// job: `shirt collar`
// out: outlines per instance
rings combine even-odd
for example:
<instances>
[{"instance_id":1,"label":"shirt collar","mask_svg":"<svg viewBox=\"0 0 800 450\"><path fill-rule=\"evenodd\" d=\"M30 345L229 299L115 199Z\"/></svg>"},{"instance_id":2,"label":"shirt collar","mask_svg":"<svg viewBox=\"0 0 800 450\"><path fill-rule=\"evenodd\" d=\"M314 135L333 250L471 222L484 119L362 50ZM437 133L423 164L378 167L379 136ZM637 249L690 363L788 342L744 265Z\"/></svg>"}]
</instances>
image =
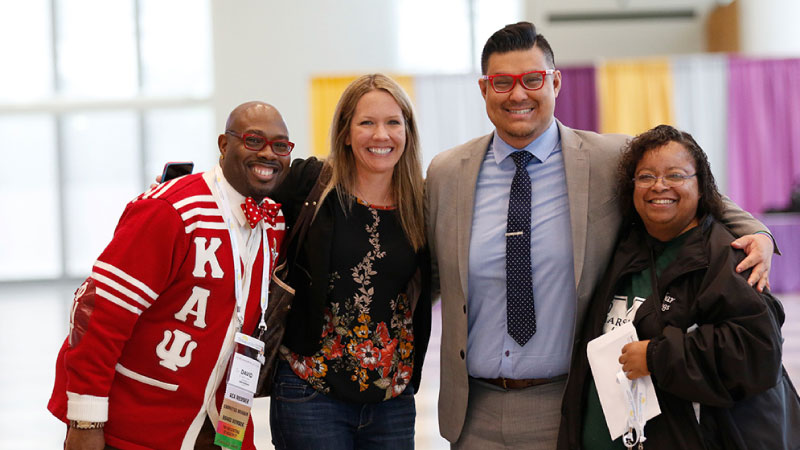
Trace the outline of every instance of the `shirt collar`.
<instances>
[{"instance_id":1,"label":"shirt collar","mask_svg":"<svg viewBox=\"0 0 800 450\"><path fill-rule=\"evenodd\" d=\"M220 185L221 189L223 189L228 200L230 209L237 223L240 227L249 226L241 206L244 202L246 197L240 193L229 184L219 164L217 164L215 168L215 174L221 180Z\"/></svg>"},{"instance_id":2,"label":"shirt collar","mask_svg":"<svg viewBox=\"0 0 800 450\"><path fill-rule=\"evenodd\" d=\"M560 143L560 135L556 121L557 120L553 120L550 126L536 139L522 149L516 149L501 139L495 129L493 140L493 152L495 161L498 165L512 153L520 150L527 151L533 154L539 162L545 162L556 150Z\"/></svg>"}]
</instances>

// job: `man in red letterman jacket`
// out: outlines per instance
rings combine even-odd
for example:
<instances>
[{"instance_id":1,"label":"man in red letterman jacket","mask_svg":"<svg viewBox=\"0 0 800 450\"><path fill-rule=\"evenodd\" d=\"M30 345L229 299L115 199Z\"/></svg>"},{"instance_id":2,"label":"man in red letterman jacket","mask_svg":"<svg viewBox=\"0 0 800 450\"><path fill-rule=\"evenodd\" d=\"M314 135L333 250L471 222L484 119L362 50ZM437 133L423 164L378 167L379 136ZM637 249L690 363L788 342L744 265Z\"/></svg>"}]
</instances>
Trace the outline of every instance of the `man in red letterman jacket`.
<instances>
[{"instance_id":1,"label":"man in red letterman jacket","mask_svg":"<svg viewBox=\"0 0 800 450\"><path fill-rule=\"evenodd\" d=\"M262 283L274 263L286 227L279 206L266 197L288 172L289 153L295 145L288 141L288 130L278 110L263 102L250 102L236 107L227 120L225 132L219 136L220 162L213 170L172 180L151 188L128 204L109 244L92 267L92 274L76 292L70 320L70 332L57 358L55 387L47 408L68 425L65 449L174 449L217 448L213 442L236 330L251 334L262 318ZM242 448L253 449L253 423L249 423ZM241 275L240 290L235 287L237 271Z\"/></svg>"}]
</instances>

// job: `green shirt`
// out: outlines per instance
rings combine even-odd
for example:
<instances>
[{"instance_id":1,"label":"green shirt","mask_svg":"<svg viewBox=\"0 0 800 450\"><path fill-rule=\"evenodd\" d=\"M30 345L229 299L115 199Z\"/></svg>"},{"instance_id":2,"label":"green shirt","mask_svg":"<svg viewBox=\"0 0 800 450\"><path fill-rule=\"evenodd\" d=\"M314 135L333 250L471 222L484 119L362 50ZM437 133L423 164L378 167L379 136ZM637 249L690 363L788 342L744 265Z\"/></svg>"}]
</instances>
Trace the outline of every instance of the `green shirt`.
<instances>
[{"instance_id":1,"label":"green shirt","mask_svg":"<svg viewBox=\"0 0 800 450\"><path fill-rule=\"evenodd\" d=\"M652 294L651 271L649 267L644 270L626 277L620 284L620 294L615 295L611 303L603 329L604 334L627 322L632 321L641 303ZM588 387L582 434L582 449L587 450L626 450L621 438L611 441L610 435L593 378L590 378ZM655 265L657 277L675 260L685 240L686 232L662 245L657 245Z\"/></svg>"}]
</instances>

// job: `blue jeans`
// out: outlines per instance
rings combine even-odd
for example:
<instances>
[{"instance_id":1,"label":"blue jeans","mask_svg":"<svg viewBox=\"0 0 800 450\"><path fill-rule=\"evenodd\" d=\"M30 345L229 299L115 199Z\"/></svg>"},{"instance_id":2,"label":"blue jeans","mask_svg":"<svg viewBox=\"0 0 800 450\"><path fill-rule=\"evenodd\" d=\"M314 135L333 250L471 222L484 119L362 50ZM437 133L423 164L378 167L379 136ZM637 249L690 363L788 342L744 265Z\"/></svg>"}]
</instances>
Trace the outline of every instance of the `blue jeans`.
<instances>
[{"instance_id":1,"label":"blue jeans","mask_svg":"<svg viewBox=\"0 0 800 450\"><path fill-rule=\"evenodd\" d=\"M317 391L294 373L286 362L280 360L274 383L270 406L270 424L273 444L277 450L414 450L414 427L416 415L413 386L409 385L402 394L390 400L372 404L348 403L331 398Z\"/></svg>"}]
</instances>

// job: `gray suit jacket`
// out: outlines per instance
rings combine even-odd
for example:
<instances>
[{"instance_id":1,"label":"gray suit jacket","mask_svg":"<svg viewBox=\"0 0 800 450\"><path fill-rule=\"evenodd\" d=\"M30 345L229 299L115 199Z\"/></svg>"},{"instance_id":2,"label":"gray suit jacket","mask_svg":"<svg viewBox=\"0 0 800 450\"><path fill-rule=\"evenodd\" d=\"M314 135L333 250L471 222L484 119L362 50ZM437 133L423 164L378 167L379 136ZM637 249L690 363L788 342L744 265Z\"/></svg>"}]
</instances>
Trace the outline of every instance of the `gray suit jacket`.
<instances>
[{"instance_id":1,"label":"gray suit jacket","mask_svg":"<svg viewBox=\"0 0 800 450\"><path fill-rule=\"evenodd\" d=\"M439 400L439 422L441 435L451 442L457 441L461 433L467 409L468 379L466 360L468 322L467 313L468 260L475 190L478 174L492 137L490 133L437 155L428 167L425 198L427 235L432 256L434 289L440 288L442 305L441 378ZM630 137L623 135L605 135L569 128L558 122L565 168L570 212L577 307L574 336L580 328L594 288L605 271L615 245L621 221L615 176L621 150ZM767 228L729 202L724 222L739 236Z\"/></svg>"}]
</instances>

